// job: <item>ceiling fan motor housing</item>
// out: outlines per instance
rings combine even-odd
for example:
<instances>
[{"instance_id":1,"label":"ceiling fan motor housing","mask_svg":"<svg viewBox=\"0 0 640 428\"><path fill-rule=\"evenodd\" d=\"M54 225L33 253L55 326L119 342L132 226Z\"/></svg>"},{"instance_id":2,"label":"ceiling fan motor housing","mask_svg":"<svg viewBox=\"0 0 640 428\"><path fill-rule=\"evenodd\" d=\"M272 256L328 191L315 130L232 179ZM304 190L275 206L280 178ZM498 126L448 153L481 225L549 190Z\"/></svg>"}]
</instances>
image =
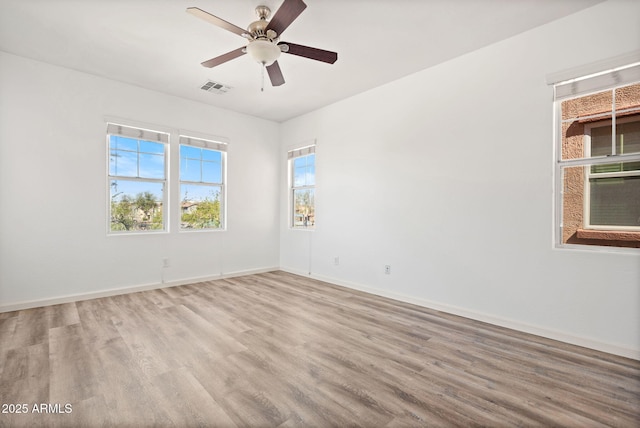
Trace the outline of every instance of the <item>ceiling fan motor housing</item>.
<instances>
[{"instance_id":1,"label":"ceiling fan motor housing","mask_svg":"<svg viewBox=\"0 0 640 428\"><path fill-rule=\"evenodd\" d=\"M246 28L253 39L267 39L272 42L277 42L277 33L272 30L266 30L270 22L266 20L270 16L271 10L266 6L258 6L255 10L259 18L259 20L253 22Z\"/></svg>"},{"instance_id":2,"label":"ceiling fan motor housing","mask_svg":"<svg viewBox=\"0 0 640 428\"><path fill-rule=\"evenodd\" d=\"M251 23L247 28L248 31L254 39L266 38L266 28L269 22L264 20L259 20Z\"/></svg>"}]
</instances>

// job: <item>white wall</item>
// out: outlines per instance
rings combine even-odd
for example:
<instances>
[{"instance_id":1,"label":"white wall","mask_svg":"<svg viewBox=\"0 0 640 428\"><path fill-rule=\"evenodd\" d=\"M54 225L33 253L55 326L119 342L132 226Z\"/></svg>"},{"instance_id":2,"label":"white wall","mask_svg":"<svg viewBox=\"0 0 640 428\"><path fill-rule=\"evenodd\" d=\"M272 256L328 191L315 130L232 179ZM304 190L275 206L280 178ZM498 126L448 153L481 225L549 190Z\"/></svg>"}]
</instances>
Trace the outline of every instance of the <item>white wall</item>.
<instances>
[{"instance_id":1,"label":"white wall","mask_svg":"<svg viewBox=\"0 0 640 428\"><path fill-rule=\"evenodd\" d=\"M291 231L281 216L281 265L284 269L375 292L579 344L640 358L640 255L636 249L626 253L553 249L552 89L545 84L545 75L624 54L640 48L640 3L622 0L601 4L571 16L284 123L282 129L281 160L287 147L316 138L317 146L316 231ZM287 193L281 193L281 210L287 210ZM383 275L383 265L391 264L391 275ZM280 177L282 189L287 181L283 170ZM340 265L332 265L333 257L339 257Z\"/></svg>"},{"instance_id":2,"label":"white wall","mask_svg":"<svg viewBox=\"0 0 640 428\"><path fill-rule=\"evenodd\" d=\"M262 120L128 85L0 52L0 309L24 306L24 302L45 301L76 294L85 295L112 289L170 283L242 272L276 268L278 264L278 203L273 196L278 193L278 158L279 124ZM168 234L136 236L107 236L107 202L105 118L109 116L228 138L228 230L224 232L178 233L175 229ZM178 187L173 185L171 196L174 208L179 200ZM177 178L178 162L172 161L170 174ZM170 268L163 269L161 260L170 258ZM171 149L176 156L176 144Z\"/></svg>"},{"instance_id":3,"label":"white wall","mask_svg":"<svg viewBox=\"0 0 640 428\"><path fill-rule=\"evenodd\" d=\"M545 83L545 75L640 49L640 2L621 0L603 4L280 125L66 69L0 53L0 310L128 287L148 286L278 267L351 286L613 352L640 358L640 256L637 251L624 253L552 249L552 91ZM106 161L104 117L108 116L220 136L229 139L229 223L227 232L106 237ZM316 138L318 143L317 231L290 231L287 226L284 157L285 148ZM169 257L172 267L162 270L162 258ZM383 265L392 265L392 275L383 275ZM330 263L339 256L340 266Z\"/></svg>"}]
</instances>

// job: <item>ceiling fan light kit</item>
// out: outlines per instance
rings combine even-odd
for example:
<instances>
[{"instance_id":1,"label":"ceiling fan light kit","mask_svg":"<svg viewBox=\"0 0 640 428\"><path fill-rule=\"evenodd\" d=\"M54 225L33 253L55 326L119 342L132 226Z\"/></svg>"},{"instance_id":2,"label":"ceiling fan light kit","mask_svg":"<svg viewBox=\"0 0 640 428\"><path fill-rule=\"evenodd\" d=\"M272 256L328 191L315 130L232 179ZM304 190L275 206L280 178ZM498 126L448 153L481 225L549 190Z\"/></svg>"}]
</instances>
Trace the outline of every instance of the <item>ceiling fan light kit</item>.
<instances>
[{"instance_id":1,"label":"ceiling fan light kit","mask_svg":"<svg viewBox=\"0 0 640 428\"><path fill-rule=\"evenodd\" d=\"M279 47L271 42L266 40L257 39L250 42L246 47L246 51L253 60L265 66L268 66L272 64L279 58L281 51Z\"/></svg>"},{"instance_id":2,"label":"ceiling fan light kit","mask_svg":"<svg viewBox=\"0 0 640 428\"><path fill-rule=\"evenodd\" d=\"M217 66L247 53L256 62L263 66L263 76L265 67L273 86L279 86L285 83L278 61L281 53L286 53L332 64L337 60L337 53L320 49L295 44L280 42L279 38L284 31L300 14L308 6L301 0L285 0L276 12L271 20L267 20L272 12L267 6L261 5L255 9L259 19L251 23L246 31L241 28L203 10L195 7L187 7L187 12L219 27L244 37L249 41L246 47L240 48L203 62L203 66L211 68Z\"/></svg>"}]
</instances>

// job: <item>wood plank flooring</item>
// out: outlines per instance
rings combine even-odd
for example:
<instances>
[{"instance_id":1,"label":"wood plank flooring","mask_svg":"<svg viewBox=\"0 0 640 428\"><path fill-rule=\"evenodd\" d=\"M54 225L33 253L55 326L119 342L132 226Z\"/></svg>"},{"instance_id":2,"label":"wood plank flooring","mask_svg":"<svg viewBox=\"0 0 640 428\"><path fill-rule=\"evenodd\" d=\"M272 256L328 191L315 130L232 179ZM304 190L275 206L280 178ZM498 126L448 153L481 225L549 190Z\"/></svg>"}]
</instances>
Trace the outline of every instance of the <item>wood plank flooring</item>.
<instances>
[{"instance_id":1,"label":"wood plank flooring","mask_svg":"<svg viewBox=\"0 0 640 428\"><path fill-rule=\"evenodd\" d=\"M282 272L274 272L0 314L0 402L7 411L10 405L27 404L27 414L0 413L1 427L217 426L226 427L338 427L489 426L640 427L640 362L529 335ZM35 413L44 402L51 413Z\"/></svg>"}]
</instances>

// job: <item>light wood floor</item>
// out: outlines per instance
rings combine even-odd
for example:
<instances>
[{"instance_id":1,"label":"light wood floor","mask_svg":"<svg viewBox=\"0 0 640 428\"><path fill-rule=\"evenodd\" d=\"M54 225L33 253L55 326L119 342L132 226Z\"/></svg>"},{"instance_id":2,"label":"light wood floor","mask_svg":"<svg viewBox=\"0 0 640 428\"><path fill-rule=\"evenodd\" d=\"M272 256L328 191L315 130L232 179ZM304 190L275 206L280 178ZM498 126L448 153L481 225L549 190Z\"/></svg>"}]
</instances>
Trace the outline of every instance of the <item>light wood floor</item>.
<instances>
[{"instance_id":1,"label":"light wood floor","mask_svg":"<svg viewBox=\"0 0 640 428\"><path fill-rule=\"evenodd\" d=\"M638 427L640 419L640 362L532 336L281 272L275 272L0 314L0 404L28 404L28 414L0 414L0 426L134 426L317 426L401 427L406 426L556 426L579 427L605 426ZM71 413L33 414L33 405L42 403L71 405Z\"/></svg>"}]
</instances>

